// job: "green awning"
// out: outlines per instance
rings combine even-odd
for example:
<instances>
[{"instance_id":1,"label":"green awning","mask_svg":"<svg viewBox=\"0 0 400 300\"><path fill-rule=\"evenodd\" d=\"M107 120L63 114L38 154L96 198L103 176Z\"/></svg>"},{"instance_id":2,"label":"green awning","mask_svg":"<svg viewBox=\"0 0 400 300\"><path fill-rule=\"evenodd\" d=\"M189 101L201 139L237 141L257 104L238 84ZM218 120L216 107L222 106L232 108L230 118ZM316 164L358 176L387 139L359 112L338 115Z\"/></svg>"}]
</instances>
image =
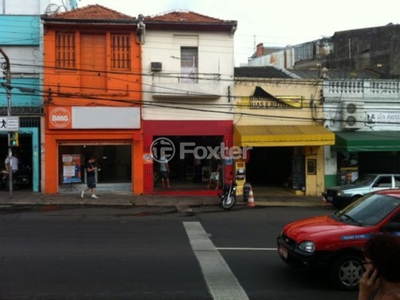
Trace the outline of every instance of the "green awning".
<instances>
[{"instance_id":1,"label":"green awning","mask_svg":"<svg viewBox=\"0 0 400 300\"><path fill-rule=\"evenodd\" d=\"M400 151L400 131L375 131L373 132L335 132L335 145L331 147L334 149L340 151L356 152L375 151Z\"/></svg>"}]
</instances>

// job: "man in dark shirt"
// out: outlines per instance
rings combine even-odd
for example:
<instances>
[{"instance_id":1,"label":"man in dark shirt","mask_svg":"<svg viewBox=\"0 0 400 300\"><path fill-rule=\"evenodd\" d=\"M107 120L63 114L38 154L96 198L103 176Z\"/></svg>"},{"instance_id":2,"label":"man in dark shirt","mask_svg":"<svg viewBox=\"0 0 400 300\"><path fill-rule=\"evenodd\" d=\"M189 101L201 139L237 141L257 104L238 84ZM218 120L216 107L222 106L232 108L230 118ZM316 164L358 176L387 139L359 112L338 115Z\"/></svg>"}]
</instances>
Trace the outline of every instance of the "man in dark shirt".
<instances>
[{"instance_id":1,"label":"man in dark shirt","mask_svg":"<svg viewBox=\"0 0 400 300\"><path fill-rule=\"evenodd\" d=\"M90 157L86 164L87 176L87 188L81 192L81 198L84 198L85 191L86 192L90 190L91 190L91 197L96 199L98 198L95 193L96 184L95 177L95 170L97 170L97 167L94 166L95 160L93 157Z\"/></svg>"}]
</instances>

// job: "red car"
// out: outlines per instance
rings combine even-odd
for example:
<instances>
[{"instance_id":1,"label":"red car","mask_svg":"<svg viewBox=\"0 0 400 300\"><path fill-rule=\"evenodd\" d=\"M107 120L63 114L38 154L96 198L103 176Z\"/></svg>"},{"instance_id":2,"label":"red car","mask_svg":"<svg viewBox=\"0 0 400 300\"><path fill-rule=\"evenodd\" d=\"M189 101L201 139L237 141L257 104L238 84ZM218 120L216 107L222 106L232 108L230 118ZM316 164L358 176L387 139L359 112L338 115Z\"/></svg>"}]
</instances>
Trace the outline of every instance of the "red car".
<instances>
[{"instance_id":1,"label":"red car","mask_svg":"<svg viewBox=\"0 0 400 300\"><path fill-rule=\"evenodd\" d=\"M323 268L329 272L332 283L336 288L347 290L357 289L361 277L364 271L362 263L363 257L362 248L367 239L372 235L382 232L387 232L400 237L400 189L390 189L368 194L341 210L329 215L313 217L292 222L284 226L282 233L277 237L278 251L279 255L284 262L294 268L304 270Z\"/></svg>"}]
</instances>

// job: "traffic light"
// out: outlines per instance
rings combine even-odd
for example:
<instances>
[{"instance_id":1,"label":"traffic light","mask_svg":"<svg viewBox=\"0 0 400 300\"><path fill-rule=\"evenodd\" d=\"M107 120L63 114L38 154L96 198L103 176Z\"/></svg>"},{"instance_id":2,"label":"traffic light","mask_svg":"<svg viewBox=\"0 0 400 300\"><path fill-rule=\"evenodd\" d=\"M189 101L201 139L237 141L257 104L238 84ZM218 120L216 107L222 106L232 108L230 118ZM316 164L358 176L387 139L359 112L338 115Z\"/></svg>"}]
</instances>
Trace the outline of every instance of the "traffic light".
<instances>
[{"instance_id":1,"label":"traffic light","mask_svg":"<svg viewBox=\"0 0 400 300\"><path fill-rule=\"evenodd\" d=\"M9 133L9 147L18 147L19 145L19 134L16 132L12 132L14 133Z\"/></svg>"}]
</instances>

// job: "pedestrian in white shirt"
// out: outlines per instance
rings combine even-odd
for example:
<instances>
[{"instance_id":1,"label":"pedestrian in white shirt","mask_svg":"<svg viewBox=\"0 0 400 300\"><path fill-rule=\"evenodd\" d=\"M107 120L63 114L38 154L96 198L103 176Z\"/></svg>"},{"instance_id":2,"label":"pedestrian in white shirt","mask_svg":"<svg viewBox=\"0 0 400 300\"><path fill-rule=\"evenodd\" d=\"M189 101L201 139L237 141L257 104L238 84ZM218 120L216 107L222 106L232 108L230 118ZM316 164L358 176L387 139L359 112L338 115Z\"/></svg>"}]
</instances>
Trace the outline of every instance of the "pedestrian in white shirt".
<instances>
[{"instance_id":1,"label":"pedestrian in white shirt","mask_svg":"<svg viewBox=\"0 0 400 300\"><path fill-rule=\"evenodd\" d=\"M11 162L11 169L13 172L17 172L18 170L19 161L17 157L12 155L13 156L8 156L5 160L5 167L8 173L10 164Z\"/></svg>"}]
</instances>

